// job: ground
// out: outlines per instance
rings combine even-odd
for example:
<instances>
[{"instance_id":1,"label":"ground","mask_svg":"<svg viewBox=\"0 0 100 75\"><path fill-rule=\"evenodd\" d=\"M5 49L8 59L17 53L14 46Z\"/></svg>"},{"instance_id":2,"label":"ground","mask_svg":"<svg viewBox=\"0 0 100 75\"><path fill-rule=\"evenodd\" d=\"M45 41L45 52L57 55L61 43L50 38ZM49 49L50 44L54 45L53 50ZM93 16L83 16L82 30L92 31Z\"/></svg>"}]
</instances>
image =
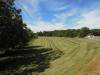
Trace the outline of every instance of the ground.
<instances>
[{"instance_id":1,"label":"ground","mask_svg":"<svg viewBox=\"0 0 100 75\"><path fill-rule=\"evenodd\" d=\"M63 55L59 58L55 60L50 62L50 67L43 72L39 74L42 75L100 75L100 65L99 67L100 63L100 40L98 36L98 39L86 39L74 38L58 37L39 37L38 39L30 43L33 45L36 45L41 46L47 48L52 48L53 50L57 50L63 52Z\"/></svg>"},{"instance_id":2,"label":"ground","mask_svg":"<svg viewBox=\"0 0 100 75\"><path fill-rule=\"evenodd\" d=\"M0 75L100 75L100 37L98 37L93 39L81 38L76 38L58 37L39 37L39 38L34 40L34 39L29 42L29 46L23 47L17 49L5 51L0 51Z\"/></svg>"}]
</instances>

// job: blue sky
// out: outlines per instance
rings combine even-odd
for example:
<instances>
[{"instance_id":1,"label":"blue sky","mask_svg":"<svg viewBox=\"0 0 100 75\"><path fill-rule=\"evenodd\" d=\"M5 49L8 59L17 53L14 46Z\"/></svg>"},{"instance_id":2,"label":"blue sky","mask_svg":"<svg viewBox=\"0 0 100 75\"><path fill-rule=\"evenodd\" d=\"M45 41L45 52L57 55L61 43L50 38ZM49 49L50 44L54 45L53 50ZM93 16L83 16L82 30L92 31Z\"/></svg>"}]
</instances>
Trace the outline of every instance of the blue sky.
<instances>
[{"instance_id":1,"label":"blue sky","mask_svg":"<svg viewBox=\"0 0 100 75\"><path fill-rule=\"evenodd\" d=\"M75 28L75 29L83 27L95 28L99 28L100 30L100 0L16 0L15 5L16 3L17 8L23 9L21 13L24 21L28 26L30 28L35 32L40 31L45 31L58 30L67 29L71 28L69 29Z\"/></svg>"}]
</instances>

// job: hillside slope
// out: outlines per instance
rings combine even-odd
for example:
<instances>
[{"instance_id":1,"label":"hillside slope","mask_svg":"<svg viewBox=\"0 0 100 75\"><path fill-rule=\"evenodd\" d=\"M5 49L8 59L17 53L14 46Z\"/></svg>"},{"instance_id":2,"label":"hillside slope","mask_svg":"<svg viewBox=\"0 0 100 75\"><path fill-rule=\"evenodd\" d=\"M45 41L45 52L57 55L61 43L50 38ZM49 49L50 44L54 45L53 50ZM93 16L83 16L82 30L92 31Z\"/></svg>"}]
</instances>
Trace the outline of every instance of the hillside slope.
<instances>
[{"instance_id":1,"label":"hillside slope","mask_svg":"<svg viewBox=\"0 0 100 75\"><path fill-rule=\"evenodd\" d=\"M59 58L55 60L50 63L50 68L47 69L43 72L39 74L41 75L98 75L96 74L100 72L97 71L97 69L99 65L98 65L100 62L97 61L100 61L99 56L100 58L100 39L96 40L92 39L87 39L73 38L57 37L39 37L39 39L38 39L33 42L32 41L32 45L41 46L47 48L52 48L54 50L58 50L63 52L64 54ZM99 68L98 70L100 70Z\"/></svg>"}]
</instances>

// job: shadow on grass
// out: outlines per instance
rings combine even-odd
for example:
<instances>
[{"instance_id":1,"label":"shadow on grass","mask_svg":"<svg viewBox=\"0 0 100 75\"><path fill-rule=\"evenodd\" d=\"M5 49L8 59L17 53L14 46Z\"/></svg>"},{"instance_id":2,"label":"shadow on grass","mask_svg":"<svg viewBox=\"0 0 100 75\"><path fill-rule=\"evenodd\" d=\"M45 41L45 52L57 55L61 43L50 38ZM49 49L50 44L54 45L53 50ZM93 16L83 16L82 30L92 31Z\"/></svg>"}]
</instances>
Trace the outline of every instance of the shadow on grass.
<instances>
[{"instance_id":1,"label":"shadow on grass","mask_svg":"<svg viewBox=\"0 0 100 75\"><path fill-rule=\"evenodd\" d=\"M51 49L46 48L42 48L39 46L31 46L29 47L24 47L13 50L6 51L5 53L1 54L0 55L0 75L12 75L10 74L15 75L31 75L32 72L42 72L47 68L49 68L49 64L50 60L53 60L61 56L62 53L57 51L55 51Z\"/></svg>"}]
</instances>

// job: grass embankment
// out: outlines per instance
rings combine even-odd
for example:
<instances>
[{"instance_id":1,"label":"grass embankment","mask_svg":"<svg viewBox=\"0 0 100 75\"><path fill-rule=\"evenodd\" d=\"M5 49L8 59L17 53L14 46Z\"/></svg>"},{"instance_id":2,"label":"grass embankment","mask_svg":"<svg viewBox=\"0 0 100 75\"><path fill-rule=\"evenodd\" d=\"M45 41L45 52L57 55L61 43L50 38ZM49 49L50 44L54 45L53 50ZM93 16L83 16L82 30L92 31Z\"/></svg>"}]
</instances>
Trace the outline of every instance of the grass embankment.
<instances>
[{"instance_id":1,"label":"grass embankment","mask_svg":"<svg viewBox=\"0 0 100 75\"><path fill-rule=\"evenodd\" d=\"M54 50L62 51L64 54L59 58L55 60L50 63L50 68L47 69L43 72L39 74L41 75L96 75L98 72L95 71L97 67L96 68L97 64L98 63L96 63L100 56L100 39L97 40L93 39L87 39L73 38L57 37L40 37L40 38L36 40L31 44L41 46L47 48L52 48Z\"/></svg>"},{"instance_id":2,"label":"grass embankment","mask_svg":"<svg viewBox=\"0 0 100 75\"><path fill-rule=\"evenodd\" d=\"M39 38L30 42L30 46L25 47L8 51L1 53L0 54L0 75L35 75L95 75L99 74L100 70L100 40L99 36L98 39L85 39L75 38L57 37L39 37Z\"/></svg>"},{"instance_id":3,"label":"grass embankment","mask_svg":"<svg viewBox=\"0 0 100 75\"><path fill-rule=\"evenodd\" d=\"M10 50L6 50L0 51L0 75L31 75L32 73L36 74L40 72L42 72L47 68L49 68L49 64L51 64L49 62L54 60L58 58L63 54L62 52L58 50L54 50L51 48L45 48L38 45L32 45L31 43L31 45L15 49Z\"/></svg>"}]
</instances>

